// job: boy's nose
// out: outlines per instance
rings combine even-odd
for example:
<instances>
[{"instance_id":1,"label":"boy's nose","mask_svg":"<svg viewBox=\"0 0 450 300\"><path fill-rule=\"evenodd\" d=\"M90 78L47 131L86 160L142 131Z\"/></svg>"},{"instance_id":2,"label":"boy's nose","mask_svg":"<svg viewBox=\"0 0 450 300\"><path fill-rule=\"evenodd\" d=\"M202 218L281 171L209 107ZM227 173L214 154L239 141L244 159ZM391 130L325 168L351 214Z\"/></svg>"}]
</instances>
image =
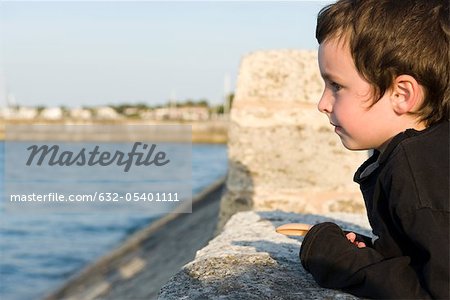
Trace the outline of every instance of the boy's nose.
<instances>
[{"instance_id":1,"label":"boy's nose","mask_svg":"<svg viewBox=\"0 0 450 300\"><path fill-rule=\"evenodd\" d=\"M332 112L332 104L331 99L329 99L325 93L326 92L324 92L319 101L318 106L318 110L323 113L328 114Z\"/></svg>"}]
</instances>

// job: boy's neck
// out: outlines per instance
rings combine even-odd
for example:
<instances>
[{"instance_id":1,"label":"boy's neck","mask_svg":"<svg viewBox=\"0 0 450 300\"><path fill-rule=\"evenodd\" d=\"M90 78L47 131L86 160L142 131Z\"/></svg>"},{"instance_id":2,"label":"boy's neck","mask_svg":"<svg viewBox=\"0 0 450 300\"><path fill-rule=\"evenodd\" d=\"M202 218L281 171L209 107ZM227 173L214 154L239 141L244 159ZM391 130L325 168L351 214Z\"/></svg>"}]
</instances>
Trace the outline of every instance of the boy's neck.
<instances>
[{"instance_id":1,"label":"boy's neck","mask_svg":"<svg viewBox=\"0 0 450 300\"><path fill-rule=\"evenodd\" d=\"M380 152L381 155L391 141L396 135L401 133L407 130L408 129L413 129L417 131L421 131L426 129L427 127L425 122L420 122L416 123L412 126L408 128L406 128L402 131L399 132L386 141L379 147L376 148L376 150Z\"/></svg>"}]
</instances>

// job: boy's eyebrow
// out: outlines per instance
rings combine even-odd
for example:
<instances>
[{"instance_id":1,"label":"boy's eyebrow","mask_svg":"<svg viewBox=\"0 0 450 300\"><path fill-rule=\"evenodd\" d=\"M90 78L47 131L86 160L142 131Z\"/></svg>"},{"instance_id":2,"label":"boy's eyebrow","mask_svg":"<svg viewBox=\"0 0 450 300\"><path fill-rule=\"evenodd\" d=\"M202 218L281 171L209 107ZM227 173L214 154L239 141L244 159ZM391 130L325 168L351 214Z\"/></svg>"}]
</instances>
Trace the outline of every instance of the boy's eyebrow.
<instances>
[{"instance_id":1,"label":"boy's eyebrow","mask_svg":"<svg viewBox=\"0 0 450 300\"><path fill-rule=\"evenodd\" d=\"M321 76L324 80L330 81L334 81L337 80L339 81L339 77L337 76L335 76L326 72L321 73L320 72Z\"/></svg>"}]
</instances>

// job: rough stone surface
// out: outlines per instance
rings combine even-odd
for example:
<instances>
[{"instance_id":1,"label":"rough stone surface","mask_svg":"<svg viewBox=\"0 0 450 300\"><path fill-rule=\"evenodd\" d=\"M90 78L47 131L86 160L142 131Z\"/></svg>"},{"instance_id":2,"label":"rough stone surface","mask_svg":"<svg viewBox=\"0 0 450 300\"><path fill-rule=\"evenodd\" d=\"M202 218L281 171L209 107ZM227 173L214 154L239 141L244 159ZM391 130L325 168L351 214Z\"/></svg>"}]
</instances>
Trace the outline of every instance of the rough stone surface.
<instances>
[{"instance_id":1,"label":"rough stone surface","mask_svg":"<svg viewBox=\"0 0 450 300\"><path fill-rule=\"evenodd\" d=\"M362 214L331 213L328 217L323 216L287 213L279 211L273 211L255 212L240 212L232 217L225 227L223 232L209 243L206 247L197 252L195 260L188 264L165 285L160 292L159 299L169 300L174 299L358 299L353 296L340 291L324 289L317 285L310 274L305 271L300 263L298 255L302 239L301 237L288 237L275 232L275 228L283 224L294 222L308 223L313 224L330 220L349 230L353 230L370 236L367 220Z\"/></svg>"},{"instance_id":2,"label":"rough stone surface","mask_svg":"<svg viewBox=\"0 0 450 300\"><path fill-rule=\"evenodd\" d=\"M288 50L273 50L271 51L258 51L251 53L244 58L241 63L239 75L239 98L248 101L254 101L259 102L263 101L300 102L316 103L317 97L322 91L322 82L318 68L316 51Z\"/></svg>"},{"instance_id":3,"label":"rough stone surface","mask_svg":"<svg viewBox=\"0 0 450 300\"><path fill-rule=\"evenodd\" d=\"M365 209L357 186L352 180L355 170L367 157L367 152L351 152L344 148L325 115L317 111L316 104L320 98L323 87L317 63L317 54L313 51L282 50L274 51L255 52L244 57L241 64L236 93L231 112L228 146L229 152L229 170L225 193L222 199L219 229L236 212L246 210L271 210L278 209L292 212L315 213L325 213L335 211L357 212Z\"/></svg>"}]
</instances>

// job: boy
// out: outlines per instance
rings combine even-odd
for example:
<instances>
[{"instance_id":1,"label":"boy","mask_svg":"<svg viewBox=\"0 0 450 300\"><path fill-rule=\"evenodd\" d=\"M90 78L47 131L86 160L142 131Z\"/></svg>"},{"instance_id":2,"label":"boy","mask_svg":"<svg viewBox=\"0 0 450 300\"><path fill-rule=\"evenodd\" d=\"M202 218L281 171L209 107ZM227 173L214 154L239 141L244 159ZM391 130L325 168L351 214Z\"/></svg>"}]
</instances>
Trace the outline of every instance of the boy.
<instances>
[{"instance_id":1,"label":"boy","mask_svg":"<svg viewBox=\"0 0 450 300\"><path fill-rule=\"evenodd\" d=\"M319 110L326 114L345 147L351 150L374 149L374 154L357 170L354 179L360 185L374 237L373 239L352 233L344 232L335 224L329 222L315 225L304 238L300 252L301 263L321 286L343 290L358 296L376 298L428 299L432 298L449 299L449 105L450 99L449 26L449 2L445 0L342 0L326 7L319 13L316 34L319 45L319 66L326 87L318 105Z\"/></svg>"}]
</instances>

